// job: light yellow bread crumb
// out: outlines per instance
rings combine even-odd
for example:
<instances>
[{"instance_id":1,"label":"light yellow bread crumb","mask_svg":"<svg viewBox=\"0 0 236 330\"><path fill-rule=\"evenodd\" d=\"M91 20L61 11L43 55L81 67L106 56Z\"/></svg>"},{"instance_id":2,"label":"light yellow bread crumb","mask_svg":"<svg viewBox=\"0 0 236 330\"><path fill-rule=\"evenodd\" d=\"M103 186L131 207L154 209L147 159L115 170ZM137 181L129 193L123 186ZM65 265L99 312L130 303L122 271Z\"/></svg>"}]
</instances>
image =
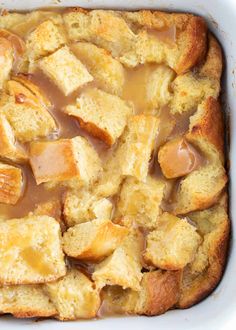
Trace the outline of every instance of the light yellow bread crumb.
<instances>
[{"instance_id":1,"label":"light yellow bread crumb","mask_svg":"<svg viewBox=\"0 0 236 330\"><path fill-rule=\"evenodd\" d=\"M52 54L44 58L39 61L39 66L42 71L55 83L66 96L70 94L80 87L94 79L89 73L86 68L75 56L70 50L68 46L64 46Z\"/></svg>"},{"instance_id":2,"label":"light yellow bread crumb","mask_svg":"<svg viewBox=\"0 0 236 330\"><path fill-rule=\"evenodd\" d=\"M70 228L64 233L63 238L63 249L66 254L71 257L81 260L96 262L108 256L120 245L127 234L129 230L125 227L114 224L109 219L97 219L84 223L78 224Z\"/></svg>"},{"instance_id":3,"label":"light yellow bread crumb","mask_svg":"<svg viewBox=\"0 0 236 330\"><path fill-rule=\"evenodd\" d=\"M96 82L101 89L109 93L121 96L125 80L125 73L122 64L117 60L111 56L109 52L90 43L84 42L76 42L78 43L72 44L71 48L74 53L88 69L89 71L96 80Z\"/></svg>"},{"instance_id":4,"label":"light yellow bread crumb","mask_svg":"<svg viewBox=\"0 0 236 330\"><path fill-rule=\"evenodd\" d=\"M31 61L36 60L44 56L46 56L52 53L61 47L65 42L65 37L60 32L56 25L50 20L47 20L42 23L36 27L36 29L31 32L27 37L26 44L28 55Z\"/></svg>"},{"instance_id":5,"label":"light yellow bread crumb","mask_svg":"<svg viewBox=\"0 0 236 330\"><path fill-rule=\"evenodd\" d=\"M0 46L1 58L2 58L0 66L0 89L2 89L6 80L9 79L10 74L13 64L13 55L14 57L13 49L11 44L7 39L0 37Z\"/></svg>"},{"instance_id":6,"label":"light yellow bread crumb","mask_svg":"<svg viewBox=\"0 0 236 330\"><path fill-rule=\"evenodd\" d=\"M65 277L55 282L45 284L44 286L46 291L56 308L58 313L56 317L61 320L67 320L86 319L95 317L100 306L100 299L99 292L96 288L94 283L86 276L78 270L74 269L69 269Z\"/></svg>"},{"instance_id":7,"label":"light yellow bread crumb","mask_svg":"<svg viewBox=\"0 0 236 330\"><path fill-rule=\"evenodd\" d=\"M70 227L80 223L86 222L96 218L110 219L112 211L113 205L109 200L105 198L101 198L93 194L85 189L81 189L78 191L67 191L64 198L63 213L66 224Z\"/></svg>"},{"instance_id":8,"label":"light yellow bread crumb","mask_svg":"<svg viewBox=\"0 0 236 330\"><path fill-rule=\"evenodd\" d=\"M20 318L47 317L54 316L57 312L57 311L47 295L45 294L41 285L16 285L14 286L5 286L0 288L0 313L9 313L14 315L14 317Z\"/></svg>"},{"instance_id":9,"label":"light yellow bread crumb","mask_svg":"<svg viewBox=\"0 0 236 330\"><path fill-rule=\"evenodd\" d=\"M117 96L105 92L96 88L90 88L83 91L77 99L75 105L68 105L64 111L66 113L75 117L79 120L80 126L93 136L99 138L110 146L113 145L123 132L129 117L132 113L132 108L124 101Z\"/></svg>"},{"instance_id":10,"label":"light yellow bread crumb","mask_svg":"<svg viewBox=\"0 0 236 330\"><path fill-rule=\"evenodd\" d=\"M79 136L72 139L63 139L55 141L37 142L32 142L30 146L30 162L37 184L45 182L52 182L56 183L61 182L67 185L80 185L87 184L87 185L96 179L101 169L101 162L96 152L90 144L85 138Z\"/></svg>"},{"instance_id":11,"label":"light yellow bread crumb","mask_svg":"<svg viewBox=\"0 0 236 330\"><path fill-rule=\"evenodd\" d=\"M147 235L147 246L144 255L146 262L150 263L160 268L170 270L176 270L181 269L193 260L198 247L201 242L201 238L196 231L196 228L189 224L186 219L180 219L168 213L164 213L158 220L157 229L151 232Z\"/></svg>"},{"instance_id":12,"label":"light yellow bread crumb","mask_svg":"<svg viewBox=\"0 0 236 330\"><path fill-rule=\"evenodd\" d=\"M131 288L134 290L140 290L140 282L142 278L142 274L141 271L142 267L141 262L141 252L143 248L143 238L138 230L133 230L123 241L121 245L108 257L103 261L95 267L95 270L92 276L93 280L97 283L98 287L103 287L106 285L119 285L124 288Z\"/></svg>"},{"instance_id":13,"label":"light yellow bread crumb","mask_svg":"<svg viewBox=\"0 0 236 330\"><path fill-rule=\"evenodd\" d=\"M13 131L9 123L5 117L4 115L0 114L0 155L1 157L9 159L18 163L19 161L19 163L27 161L28 157L26 150L19 144L17 142Z\"/></svg>"},{"instance_id":14,"label":"light yellow bread crumb","mask_svg":"<svg viewBox=\"0 0 236 330\"><path fill-rule=\"evenodd\" d=\"M121 190L118 201L115 216L116 218L123 217L133 218L136 223L141 226L146 228L151 229L155 228L157 224L157 218L162 212L160 207L164 195L165 183L162 181L148 176L146 182L147 183L139 182L134 178L128 177L123 184Z\"/></svg>"},{"instance_id":15,"label":"light yellow bread crumb","mask_svg":"<svg viewBox=\"0 0 236 330\"><path fill-rule=\"evenodd\" d=\"M8 220L0 223L1 242L0 243L0 264L1 268L0 283L4 285L42 283L55 280L65 275L66 269L61 245L60 228L59 224L54 219L47 216L33 216L24 218Z\"/></svg>"},{"instance_id":16,"label":"light yellow bread crumb","mask_svg":"<svg viewBox=\"0 0 236 330\"><path fill-rule=\"evenodd\" d=\"M15 205L18 201L21 196L23 187L23 176L22 171L20 168L10 165L2 163L0 163L0 203L10 204Z\"/></svg>"}]
</instances>

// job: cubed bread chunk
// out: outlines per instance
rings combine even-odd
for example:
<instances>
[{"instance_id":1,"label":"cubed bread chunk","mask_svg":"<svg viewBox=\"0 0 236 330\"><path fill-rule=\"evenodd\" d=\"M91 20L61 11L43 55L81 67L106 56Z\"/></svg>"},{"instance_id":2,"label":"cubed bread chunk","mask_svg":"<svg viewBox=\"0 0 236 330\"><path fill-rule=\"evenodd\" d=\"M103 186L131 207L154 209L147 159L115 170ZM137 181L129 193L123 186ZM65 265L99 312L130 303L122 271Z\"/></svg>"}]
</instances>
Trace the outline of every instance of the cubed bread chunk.
<instances>
[{"instance_id":1,"label":"cubed bread chunk","mask_svg":"<svg viewBox=\"0 0 236 330\"><path fill-rule=\"evenodd\" d=\"M104 301L105 307L119 313L137 314L144 315L159 315L164 313L175 305L178 301L180 294L181 271L164 271L158 270L144 273L141 283L141 289L139 292L128 289L124 290L120 287L112 286L105 288L104 293Z\"/></svg>"},{"instance_id":2,"label":"cubed bread chunk","mask_svg":"<svg viewBox=\"0 0 236 330\"><path fill-rule=\"evenodd\" d=\"M64 233L63 238L63 250L68 256L73 257L77 259L96 262L110 255L121 243L125 237L128 233L128 229L122 226L116 225L111 221L107 219L97 219L84 223L78 224L70 228Z\"/></svg>"},{"instance_id":3,"label":"cubed bread chunk","mask_svg":"<svg viewBox=\"0 0 236 330\"><path fill-rule=\"evenodd\" d=\"M21 318L46 317L54 316L58 312L54 306L47 295L43 290L42 285L15 285L13 286L5 286L0 288L0 313L8 314L9 313L14 315L14 317Z\"/></svg>"},{"instance_id":4,"label":"cubed bread chunk","mask_svg":"<svg viewBox=\"0 0 236 330\"><path fill-rule=\"evenodd\" d=\"M4 285L42 283L55 280L65 275L66 269L60 239L60 227L56 220L47 216L32 216L24 218L8 220L0 223L0 233L1 237L0 248L0 264L1 270L0 279L0 283Z\"/></svg>"},{"instance_id":5,"label":"cubed bread chunk","mask_svg":"<svg viewBox=\"0 0 236 330\"><path fill-rule=\"evenodd\" d=\"M0 37L0 51L1 55L0 72L0 89L2 89L6 80L9 79L9 76L13 65L14 55L13 49L11 43L7 39Z\"/></svg>"},{"instance_id":6,"label":"cubed bread chunk","mask_svg":"<svg viewBox=\"0 0 236 330\"><path fill-rule=\"evenodd\" d=\"M109 93L121 96L125 79L125 75L123 67L121 63L110 55L110 53L102 48L100 48L91 43L83 42L77 42L70 47L74 53L88 69L89 71L96 80L96 82L100 88Z\"/></svg>"},{"instance_id":7,"label":"cubed bread chunk","mask_svg":"<svg viewBox=\"0 0 236 330\"><path fill-rule=\"evenodd\" d=\"M32 142L30 146L30 162L37 184L45 182L63 182L67 185L88 184L97 178L98 173L101 169L101 162L96 152L90 144L85 138L79 136L72 139L63 139L55 141L50 141Z\"/></svg>"},{"instance_id":8,"label":"cubed bread chunk","mask_svg":"<svg viewBox=\"0 0 236 330\"><path fill-rule=\"evenodd\" d=\"M0 203L11 204L13 205L16 204L21 196L23 187L23 176L22 171L20 168L10 165L2 163L0 163Z\"/></svg>"},{"instance_id":9,"label":"cubed bread chunk","mask_svg":"<svg viewBox=\"0 0 236 330\"><path fill-rule=\"evenodd\" d=\"M16 141L13 129L12 128L4 115L0 114L0 155L2 158L6 158L16 162L18 163L25 162L28 158L28 156L26 150Z\"/></svg>"},{"instance_id":10,"label":"cubed bread chunk","mask_svg":"<svg viewBox=\"0 0 236 330\"><path fill-rule=\"evenodd\" d=\"M143 247L143 238L141 234L138 230L133 230L123 241L121 245L108 257L100 263L95 267L95 271L92 276L93 280L97 283L98 287L103 287L106 285L119 285L124 288L131 288L134 290L140 290L140 282L142 278L142 274L141 271L142 267L141 262L141 254Z\"/></svg>"},{"instance_id":11,"label":"cubed bread chunk","mask_svg":"<svg viewBox=\"0 0 236 330\"><path fill-rule=\"evenodd\" d=\"M113 145L116 141L122 134L127 122L128 117L132 114L132 109L125 101L121 100L118 96L110 94L96 88L90 88L82 92L80 96L77 100L75 105L68 105L65 109L66 113L75 117L79 120L80 126L94 136L100 139L109 145Z\"/></svg>"},{"instance_id":12,"label":"cubed bread chunk","mask_svg":"<svg viewBox=\"0 0 236 330\"><path fill-rule=\"evenodd\" d=\"M145 260L153 265L162 269L173 270L177 270L183 268L194 259L197 249L201 242L201 238L197 232L195 227L189 224L187 220L176 217L168 213L164 213L160 217L158 221L157 229L151 232L147 236L147 244L144 256Z\"/></svg>"},{"instance_id":13,"label":"cubed bread chunk","mask_svg":"<svg viewBox=\"0 0 236 330\"><path fill-rule=\"evenodd\" d=\"M65 37L61 33L61 32L54 23L50 20L46 20L37 26L36 29L31 32L28 36L26 42L27 51L31 60L36 60L53 52L60 48L65 42Z\"/></svg>"},{"instance_id":14,"label":"cubed bread chunk","mask_svg":"<svg viewBox=\"0 0 236 330\"><path fill-rule=\"evenodd\" d=\"M56 308L58 313L56 317L61 320L68 320L85 319L94 318L96 315L101 303L100 299L99 292L96 288L94 283L86 276L80 271L75 269L69 270L65 277L55 282L45 284L45 289L54 305Z\"/></svg>"},{"instance_id":15,"label":"cubed bread chunk","mask_svg":"<svg viewBox=\"0 0 236 330\"><path fill-rule=\"evenodd\" d=\"M70 50L68 46L64 46L52 54L44 58L39 61L39 66L42 71L55 83L66 96L70 94L80 87L94 79L89 73L86 68L76 57Z\"/></svg>"},{"instance_id":16,"label":"cubed bread chunk","mask_svg":"<svg viewBox=\"0 0 236 330\"><path fill-rule=\"evenodd\" d=\"M121 190L118 201L117 206L115 217L124 217L133 218L135 222L141 226L146 228L151 229L155 228L157 224L157 217L161 214L161 210L160 206L164 195L165 183L162 181L148 176L146 182L142 182L138 181L134 178L128 177L123 184Z\"/></svg>"},{"instance_id":17,"label":"cubed bread chunk","mask_svg":"<svg viewBox=\"0 0 236 330\"><path fill-rule=\"evenodd\" d=\"M73 226L77 224L89 221L96 218L110 219L112 211L113 205L108 199L99 197L93 194L86 189L81 189L78 191L67 191L65 195L64 202L63 212L65 221L68 227Z\"/></svg>"}]
</instances>

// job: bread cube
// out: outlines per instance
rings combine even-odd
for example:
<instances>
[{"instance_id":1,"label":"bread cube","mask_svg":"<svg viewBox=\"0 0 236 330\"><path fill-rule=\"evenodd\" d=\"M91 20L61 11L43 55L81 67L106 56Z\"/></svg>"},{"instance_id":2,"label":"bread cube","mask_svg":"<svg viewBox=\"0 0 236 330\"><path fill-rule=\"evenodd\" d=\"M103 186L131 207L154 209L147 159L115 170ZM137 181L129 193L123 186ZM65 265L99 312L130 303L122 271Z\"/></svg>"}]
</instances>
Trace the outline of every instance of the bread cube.
<instances>
[{"instance_id":1,"label":"bread cube","mask_svg":"<svg viewBox=\"0 0 236 330\"><path fill-rule=\"evenodd\" d=\"M68 256L83 260L96 262L111 254L121 243L125 237L128 233L128 229L124 227L117 225L106 219L97 219L84 223L78 224L70 228L64 233L63 238L63 247L64 251Z\"/></svg>"},{"instance_id":2,"label":"bread cube","mask_svg":"<svg viewBox=\"0 0 236 330\"><path fill-rule=\"evenodd\" d=\"M124 217L133 218L135 222L141 226L150 229L154 229L157 225L157 219L161 212L160 206L163 198L165 185L163 181L148 176L146 182L146 183L138 181L134 178L130 177L126 179L122 186L117 205L116 213L115 216L119 218L120 217Z\"/></svg>"},{"instance_id":3,"label":"bread cube","mask_svg":"<svg viewBox=\"0 0 236 330\"><path fill-rule=\"evenodd\" d=\"M100 299L99 292L95 287L94 283L86 276L80 271L75 269L70 269L65 277L55 282L45 284L45 289L56 308L58 312L57 318L61 320L67 320L86 319L96 317L99 308L101 303Z\"/></svg>"},{"instance_id":4,"label":"bread cube","mask_svg":"<svg viewBox=\"0 0 236 330\"><path fill-rule=\"evenodd\" d=\"M53 304L43 290L42 285L17 285L13 286L5 286L0 288L0 313L8 314L9 313L14 315L14 317L20 318L47 317L54 316L57 312L57 311Z\"/></svg>"},{"instance_id":5,"label":"bread cube","mask_svg":"<svg viewBox=\"0 0 236 330\"><path fill-rule=\"evenodd\" d=\"M196 228L188 223L187 219L182 219L174 216L168 213L164 213L159 219L157 229L151 232L147 236L147 245L144 257L146 261L161 269L174 270L182 269L183 268L194 259L195 254L201 242L201 238L196 231Z\"/></svg>"},{"instance_id":6,"label":"bread cube","mask_svg":"<svg viewBox=\"0 0 236 330\"><path fill-rule=\"evenodd\" d=\"M52 54L44 58L39 61L39 66L42 71L53 81L66 96L70 94L80 87L94 79L89 73L86 68L76 57L70 50L66 45Z\"/></svg>"},{"instance_id":7,"label":"bread cube","mask_svg":"<svg viewBox=\"0 0 236 330\"><path fill-rule=\"evenodd\" d=\"M114 94L120 96L122 95L123 88L125 79L125 75L123 67L120 62L112 57L109 52L103 49L98 47L91 43L83 42L77 42L71 46L72 50L77 57L85 64L89 71L95 79L99 87L108 93Z\"/></svg>"},{"instance_id":8,"label":"bread cube","mask_svg":"<svg viewBox=\"0 0 236 330\"><path fill-rule=\"evenodd\" d=\"M95 271L92 276L93 280L97 283L98 287L103 287L106 285L119 285L124 288L130 288L134 290L140 290L140 282L142 278L142 274L141 271L142 267L141 262L141 254L143 247L143 238L138 230L133 230L123 241L121 245L108 257L100 263L95 267Z\"/></svg>"},{"instance_id":9,"label":"bread cube","mask_svg":"<svg viewBox=\"0 0 236 330\"><path fill-rule=\"evenodd\" d=\"M53 52L60 48L65 42L65 37L61 33L55 24L50 20L46 20L37 26L36 29L31 32L27 37L26 43L27 51L31 60L36 60Z\"/></svg>"},{"instance_id":10,"label":"bread cube","mask_svg":"<svg viewBox=\"0 0 236 330\"><path fill-rule=\"evenodd\" d=\"M75 117L79 120L80 126L85 129L89 133L95 137L99 138L110 146L114 144L121 135L126 125L128 117L132 114L132 108L128 106L128 104L117 96L109 94L100 90L96 88L91 88L85 90L76 101L76 105L68 105L65 109L66 113Z\"/></svg>"},{"instance_id":11,"label":"bread cube","mask_svg":"<svg viewBox=\"0 0 236 330\"><path fill-rule=\"evenodd\" d=\"M90 144L85 138L79 136L72 139L63 139L55 141L50 141L32 142L30 146L30 162L37 184L45 182L63 182L67 185L71 185L88 184L94 180L95 180L101 168L101 162L96 152Z\"/></svg>"},{"instance_id":12,"label":"bread cube","mask_svg":"<svg viewBox=\"0 0 236 330\"><path fill-rule=\"evenodd\" d=\"M15 205L18 201L21 196L23 187L23 176L22 171L20 168L9 165L8 164L0 163L0 203Z\"/></svg>"},{"instance_id":13,"label":"bread cube","mask_svg":"<svg viewBox=\"0 0 236 330\"><path fill-rule=\"evenodd\" d=\"M26 151L23 147L19 145L15 139L15 136L11 126L10 125L5 116L4 116L0 114L0 156L4 158L6 158L19 163L24 162L28 159L28 156Z\"/></svg>"},{"instance_id":14,"label":"bread cube","mask_svg":"<svg viewBox=\"0 0 236 330\"><path fill-rule=\"evenodd\" d=\"M42 283L55 280L65 275L66 270L60 239L60 227L56 220L47 216L32 216L24 218L8 220L0 223L0 233L1 237L0 248L0 268L1 266L0 282L2 285L25 284Z\"/></svg>"},{"instance_id":15,"label":"bread cube","mask_svg":"<svg viewBox=\"0 0 236 330\"><path fill-rule=\"evenodd\" d=\"M92 194L92 193L85 189L81 189L75 192L69 191L65 194L63 211L64 217L66 223L68 227L81 223L89 221L96 218L110 219L112 211L113 206L111 202L105 198L101 198L97 196Z\"/></svg>"},{"instance_id":16,"label":"bread cube","mask_svg":"<svg viewBox=\"0 0 236 330\"><path fill-rule=\"evenodd\" d=\"M0 37L0 48L1 54L0 73L0 89L2 89L6 80L10 78L9 77L13 64L14 56L13 48L11 42L4 38Z\"/></svg>"}]
</instances>

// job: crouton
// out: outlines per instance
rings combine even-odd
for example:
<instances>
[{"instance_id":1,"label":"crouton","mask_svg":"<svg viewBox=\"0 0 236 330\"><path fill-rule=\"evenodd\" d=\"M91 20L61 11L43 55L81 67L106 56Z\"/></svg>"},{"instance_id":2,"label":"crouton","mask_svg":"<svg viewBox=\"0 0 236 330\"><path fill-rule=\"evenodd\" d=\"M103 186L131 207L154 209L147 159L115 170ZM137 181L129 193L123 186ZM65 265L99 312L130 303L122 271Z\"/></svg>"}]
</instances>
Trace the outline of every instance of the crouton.
<instances>
[{"instance_id":1,"label":"crouton","mask_svg":"<svg viewBox=\"0 0 236 330\"><path fill-rule=\"evenodd\" d=\"M4 285L25 284L42 283L55 280L60 277L65 275L66 270L60 240L60 229L59 225L54 219L47 216L32 216L24 218L8 220L0 223L0 232L1 236L0 249L0 264L1 268L0 283Z\"/></svg>"},{"instance_id":2,"label":"crouton","mask_svg":"<svg viewBox=\"0 0 236 330\"><path fill-rule=\"evenodd\" d=\"M56 183L60 182L64 182L65 185L74 186L85 184L87 185L96 179L101 168L101 162L96 152L90 144L85 138L79 136L72 139L63 139L55 141L44 141L32 142L30 146L30 162L37 184L45 182L52 182ZM52 163L49 163L50 159Z\"/></svg>"},{"instance_id":3,"label":"crouton","mask_svg":"<svg viewBox=\"0 0 236 330\"><path fill-rule=\"evenodd\" d=\"M111 202L107 199L98 197L85 189L81 189L75 192L69 191L65 194L63 211L64 217L66 223L68 227L81 223L89 221L93 219L98 218L110 219L113 206Z\"/></svg>"},{"instance_id":4,"label":"crouton","mask_svg":"<svg viewBox=\"0 0 236 330\"><path fill-rule=\"evenodd\" d=\"M119 247L108 257L100 263L96 265L95 270L92 276L93 280L97 283L98 287L103 287L106 285L119 285L124 288L131 288L134 290L140 290L140 282L142 278L142 274L141 271L142 267L141 262L141 254L143 247L143 238L138 230L133 230L123 241Z\"/></svg>"},{"instance_id":5,"label":"crouton","mask_svg":"<svg viewBox=\"0 0 236 330\"><path fill-rule=\"evenodd\" d=\"M81 260L91 261L96 262L108 256L120 245L122 241L128 233L128 229L124 227L117 225L106 219L97 219L84 223L78 224L70 228L64 233L63 238L63 248L65 253L69 256Z\"/></svg>"},{"instance_id":6,"label":"crouton","mask_svg":"<svg viewBox=\"0 0 236 330\"><path fill-rule=\"evenodd\" d=\"M22 171L20 168L6 164L2 163L0 163L0 203L10 204L15 205L18 201L21 196L23 188L23 176Z\"/></svg>"},{"instance_id":7,"label":"crouton","mask_svg":"<svg viewBox=\"0 0 236 330\"><path fill-rule=\"evenodd\" d=\"M129 218L133 218L135 222L141 226L146 228L151 229L155 228L157 224L157 217L161 214L161 210L160 206L163 198L165 185L163 181L148 176L146 182L147 183L140 182L135 179L130 177L126 179L122 186L117 205L115 216L117 218L126 216Z\"/></svg>"},{"instance_id":8,"label":"crouton","mask_svg":"<svg viewBox=\"0 0 236 330\"><path fill-rule=\"evenodd\" d=\"M87 277L80 271L75 269L70 269L65 277L55 282L45 284L45 289L56 308L58 313L56 317L61 320L67 320L86 319L96 317L97 312L100 306L101 301L100 300L99 291L95 288L95 284Z\"/></svg>"},{"instance_id":9,"label":"crouton","mask_svg":"<svg viewBox=\"0 0 236 330\"><path fill-rule=\"evenodd\" d=\"M148 272L144 273L141 283L141 289L139 292L128 289L124 290L120 287L112 286L105 288L103 296L105 307L108 309L114 310L117 312L132 314L149 315L160 315L176 305L180 295L181 271L164 271L158 270L156 271Z\"/></svg>"},{"instance_id":10,"label":"crouton","mask_svg":"<svg viewBox=\"0 0 236 330\"><path fill-rule=\"evenodd\" d=\"M110 146L114 144L121 135L126 125L128 117L132 114L132 108L128 106L128 104L117 96L109 94L100 90L96 88L90 88L80 94L80 96L77 100L75 105L69 105L65 108L64 112L77 118L79 122L81 127L83 128L95 137L99 138Z\"/></svg>"},{"instance_id":11,"label":"crouton","mask_svg":"<svg viewBox=\"0 0 236 330\"><path fill-rule=\"evenodd\" d=\"M82 42L77 42L70 47L74 53L88 69L91 74L95 78L96 82L101 89L109 93L121 96L125 80L125 76L123 67L120 62L112 57L108 52L103 49L96 46L90 43Z\"/></svg>"},{"instance_id":12,"label":"crouton","mask_svg":"<svg viewBox=\"0 0 236 330\"><path fill-rule=\"evenodd\" d=\"M147 246L144 255L146 262L150 263L159 268L170 270L176 270L181 269L193 260L198 247L201 242L201 238L196 231L196 228L189 224L186 219L180 219L168 213L164 213L159 219L158 222L157 229L151 232L147 236Z\"/></svg>"},{"instance_id":13,"label":"crouton","mask_svg":"<svg viewBox=\"0 0 236 330\"><path fill-rule=\"evenodd\" d=\"M44 58L39 61L39 67L59 88L66 96L70 94L80 87L94 79L89 73L86 68L75 56L66 45L52 54Z\"/></svg>"},{"instance_id":14,"label":"crouton","mask_svg":"<svg viewBox=\"0 0 236 330\"><path fill-rule=\"evenodd\" d=\"M0 73L0 89L2 89L6 80L9 79L10 73L13 65L14 55L13 49L11 43L11 42L4 38L0 37L0 50L1 54Z\"/></svg>"},{"instance_id":15,"label":"crouton","mask_svg":"<svg viewBox=\"0 0 236 330\"><path fill-rule=\"evenodd\" d=\"M45 294L41 285L16 285L14 286L5 286L0 288L0 313L9 313L14 315L15 317L20 318L47 317L54 316L57 312L57 311L47 295Z\"/></svg>"},{"instance_id":16,"label":"crouton","mask_svg":"<svg viewBox=\"0 0 236 330\"><path fill-rule=\"evenodd\" d=\"M65 42L65 38L60 32L55 24L51 20L47 20L42 23L36 27L36 29L29 34L26 41L26 45L28 54L30 60L36 60L44 56L48 55L52 53L61 47Z\"/></svg>"},{"instance_id":17,"label":"crouton","mask_svg":"<svg viewBox=\"0 0 236 330\"><path fill-rule=\"evenodd\" d=\"M28 156L26 151L21 145L17 143L14 133L9 123L5 117L1 113L0 116L0 156L4 158L6 158L19 163L24 162L28 159Z\"/></svg>"},{"instance_id":18,"label":"crouton","mask_svg":"<svg viewBox=\"0 0 236 330\"><path fill-rule=\"evenodd\" d=\"M0 111L6 117L13 129L16 137L19 141L25 143L37 138L47 136L58 129L53 118L50 114L47 109L49 103L47 101L45 96L43 95L39 98L39 88L36 86L33 91L19 81L11 80L7 82L7 94L2 97ZM35 86L31 81L30 86Z\"/></svg>"}]
</instances>

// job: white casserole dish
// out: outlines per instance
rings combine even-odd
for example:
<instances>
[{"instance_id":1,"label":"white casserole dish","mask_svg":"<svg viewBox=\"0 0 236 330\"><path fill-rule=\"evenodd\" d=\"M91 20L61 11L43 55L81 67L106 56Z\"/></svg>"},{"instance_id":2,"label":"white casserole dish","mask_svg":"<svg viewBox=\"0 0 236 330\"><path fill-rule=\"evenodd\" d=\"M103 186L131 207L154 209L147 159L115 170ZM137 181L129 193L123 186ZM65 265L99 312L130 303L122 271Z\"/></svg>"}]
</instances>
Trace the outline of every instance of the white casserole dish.
<instances>
[{"instance_id":1,"label":"white casserole dish","mask_svg":"<svg viewBox=\"0 0 236 330\"><path fill-rule=\"evenodd\" d=\"M68 0L30 0L26 1L8 0L4 0L0 2L0 7L15 10L29 10L41 7L56 6L78 6L92 8L103 8L126 9L132 10L143 8L168 10L169 11L181 11L192 12L204 16L207 20L210 28L218 38L224 50L225 56L225 73L223 83L223 92L224 102L223 109L229 119L230 127L230 163L231 167L230 174L231 178L230 191L231 204L236 198L236 113L234 109L236 105L236 36L234 35L236 30L236 0L230 0L150 0L82 0L78 1ZM225 273L221 282L212 295L199 304L187 310L178 310L170 311L163 315L156 317L129 317L109 318L100 320L72 322L63 323L53 320L48 320L37 322L30 320L15 320L11 317L0 317L0 327L5 330L20 329L27 329L31 330L35 329L46 330L50 327L51 330L73 330L78 329L82 330L91 329L95 330L122 329L132 328L136 330L153 329L174 329L178 330L201 329L215 330L224 329L235 329L236 323L236 287L234 277L236 270L236 253L234 239L234 225L233 221L236 217L236 210L231 206L232 236L229 257Z\"/></svg>"}]
</instances>

